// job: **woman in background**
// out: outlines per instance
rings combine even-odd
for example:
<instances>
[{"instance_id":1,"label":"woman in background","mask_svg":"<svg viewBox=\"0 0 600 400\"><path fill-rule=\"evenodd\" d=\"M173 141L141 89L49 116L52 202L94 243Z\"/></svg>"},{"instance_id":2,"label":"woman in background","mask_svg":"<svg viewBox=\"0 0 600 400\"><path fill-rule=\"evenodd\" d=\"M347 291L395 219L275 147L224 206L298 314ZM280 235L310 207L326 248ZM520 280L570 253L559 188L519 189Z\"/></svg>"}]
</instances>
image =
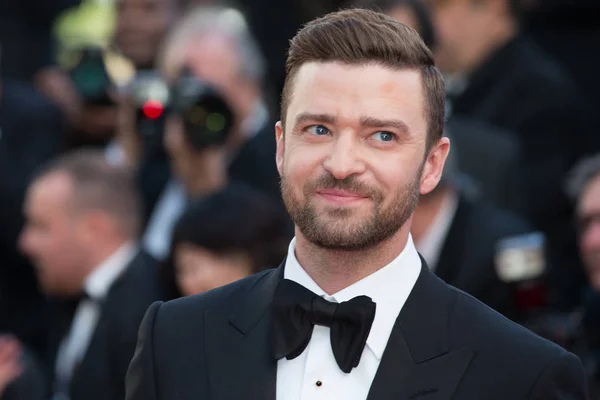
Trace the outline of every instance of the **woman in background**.
<instances>
[{"instance_id":1,"label":"woman in background","mask_svg":"<svg viewBox=\"0 0 600 400\"><path fill-rule=\"evenodd\" d=\"M288 218L281 207L263 194L243 185L232 185L191 205L175 225L169 258L163 266L162 274L168 300L204 292L227 284L268 268L276 267L283 261L291 238Z\"/></svg>"}]
</instances>

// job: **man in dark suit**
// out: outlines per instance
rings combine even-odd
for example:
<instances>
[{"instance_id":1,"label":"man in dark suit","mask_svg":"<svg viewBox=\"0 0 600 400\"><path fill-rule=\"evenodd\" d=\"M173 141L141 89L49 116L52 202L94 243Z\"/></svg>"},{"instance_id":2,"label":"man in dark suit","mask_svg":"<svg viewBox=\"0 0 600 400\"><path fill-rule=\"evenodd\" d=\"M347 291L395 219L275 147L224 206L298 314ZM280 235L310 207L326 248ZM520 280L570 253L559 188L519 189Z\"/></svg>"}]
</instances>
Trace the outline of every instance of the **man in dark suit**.
<instances>
[{"instance_id":1,"label":"man in dark suit","mask_svg":"<svg viewBox=\"0 0 600 400\"><path fill-rule=\"evenodd\" d=\"M190 399L439 399L585 399L585 378L578 358L512 323L473 298L445 284L431 273L416 251L410 233L412 215L420 194L429 193L438 183L449 148L449 140L442 137L444 114L443 78L435 68L432 55L415 31L379 13L365 10L348 10L329 14L306 25L291 42L287 65L287 80L282 99L282 121L276 124L277 162L285 204L296 225L296 236L290 245L286 261L281 267L204 294L152 305L141 325L139 342L127 376L127 400Z\"/></svg>"},{"instance_id":2,"label":"man in dark suit","mask_svg":"<svg viewBox=\"0 0 600 400\"><path fill-rule=\"evenodd\" d=\"M136 238L140 218L137 198L132 178L127 171L108 165L102 152L80 151L55 160L35 178L28 191L24 207L28 223L20 236L20 247L33 261L41 287L48 296L55 300L57 312L52 314L53 322L50 344L49 367L53 382L52 392L56 398L95 400L124 398L124 382L126 370L135 348L137 328L149 304L161 298L155 262L137 247Z\"/></svg>"},{"instance_id":3,"label":"man in dark suit","mask_svg":"<svg viewBox=\"0 0 600 400\"><path fill-rule=\"evenodd\" d=\"M452 136L453 144L452 153L448 157L444 170L444 175L436 188L425 196L421 196L412 221L411 232L417 249L433 272L447 283L473 296L495 310L512 319L519 318L513 289L502 275L500 257L502 253L501 242L506 239L525 240L533 231L529 224L516 215L498 208L476 196L471 195L461 188L462 177L455 163L456 147Z\"/></svg>"},{"instance_id":4,"label":"man in dark suit","mask_svg":"<svg viewBox=\"0 0 600 400\"><path fill-rule=\"evenodd\" d=\"M520 172L523 182L523 206L512 210L522 215L546 235L554 264L552 273L567 307L577 304L581 281L576 281L573 265L579 265L575 243L575 233L571 225L572 208L562 189L563 181L568 170L579 157L598 150L600 145L588 106L568 73L520 29L520 0L487 0L449 1L427 0L431 10L438 39L435 51L437 64L447 77L449 121L456 117L477 119L515 134L520 146L522 167Z\"/></svg>"},{"instance_id":5,"label":"man in dark suit","mask_svg":"<svg viewBox=\"0 0 600 400\"><path fill-rule=\"evenodd\" d=\"M233 23L227 16L238 11L222 6L199 7L188 14L172 32L165 42L165 51L161 60L162 72L169 84L176 86L185 70L194 78L211 86L231 109L232 128L227 131L225 143L197 146L185 131L179 115L168 115L164 131L164 146L169 156L170 180L153 203L147 195L146 205L151 211L143 240L144 247L157 259L163 260L167 255L172 227L188 201L204 197L223 187L228 181L247 184L269 195L283 209L279 187L279 178L273 158L275 151L275 142L272 132L272 124L261 89L264 72L264 62L256 44L248 29ZM156 185L157 181L153 178L149 183ZM143 165L142 170L150 168Z\"/></svg>"}]
</instances>

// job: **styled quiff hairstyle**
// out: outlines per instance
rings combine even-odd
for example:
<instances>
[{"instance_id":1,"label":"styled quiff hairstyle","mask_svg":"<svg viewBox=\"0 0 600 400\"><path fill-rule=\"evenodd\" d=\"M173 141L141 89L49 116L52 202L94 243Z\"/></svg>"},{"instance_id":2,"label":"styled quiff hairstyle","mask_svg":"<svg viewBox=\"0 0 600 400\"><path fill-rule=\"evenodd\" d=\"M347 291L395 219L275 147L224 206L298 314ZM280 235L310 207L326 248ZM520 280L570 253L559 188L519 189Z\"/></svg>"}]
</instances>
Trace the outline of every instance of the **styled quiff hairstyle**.
<instances>
[{"instance_id":1,"label":"styled quiff hairstyle","mask_svg":"<svg viewBox=\"0 0 600 400\"><path fill-rule=\"evenodd\" d=\"M336 62L351 65L377 64L395 69L412 69L420 71L424 90L426 119L428 120L427 145L428 149L441 138L444 126L445 110L445 88L442 75L435 66L433 55L416 31L384 14L366 9L349 9L331 13L310 22L303 27L290 42L286 66L286 78L282 94L281 109L281 121L285 128L286 113L292 97L295 76L302 65L311 62Z\"/></svg>"}]
</instances>

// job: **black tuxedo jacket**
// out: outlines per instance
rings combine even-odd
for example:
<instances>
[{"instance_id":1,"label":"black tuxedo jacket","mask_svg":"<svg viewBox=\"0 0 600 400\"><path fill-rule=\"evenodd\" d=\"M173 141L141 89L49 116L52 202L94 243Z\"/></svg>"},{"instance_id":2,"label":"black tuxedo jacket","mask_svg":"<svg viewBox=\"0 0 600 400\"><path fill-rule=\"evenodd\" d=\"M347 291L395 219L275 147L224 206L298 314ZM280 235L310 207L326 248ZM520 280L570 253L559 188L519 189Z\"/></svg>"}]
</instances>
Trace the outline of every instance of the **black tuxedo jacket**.
<instances>
[{"instance_id":1,"label":"black tuxedo jacket","mask_svg":"<svg viewBox=\"0 0 600 400\"><path fill-rule=\"evenodd\" d=\"M451 400L586 399L584 371L577 357L506 319L472 297L446 284L430 272L424 264L417 282L397 319L368 396L369 400ZM126 400L250 399L275 400L277 362L271 357L270 323L270 306L276 286L283 276L283 268L279 267L204 294L152 305L143 319L137 348L128 371Z\"/></svg>"},{"instance_id":2,"label":"black tuxedo jacket","mask_svg":"<svg viewBox=\"0 0 600 400\"><path fill-rule=\"evenodd\" d=\"M70 386L70 400L119 400L125 398L125 377L129 363L134 353L139 325L150 304L162 298L157 272L157 265L151 257L142 251L133 259L124 272L113 284L101 306L100 317L84 357L74 371ZM51 345L54 357L63 337L70 327L70 320L57 321Z\"/></svg>"},{"instance_id":3,"label":"black tuxedo jacket","mask_svg":"<svg viewBox=\"0 0 600 400\"><path fill-rule=\"evenodd\" d=\"M514 295L511 288L499 278L496 268L495 257L497 252L496 247L499 240L511 236L524 234L532 232L532 228L525 222L518 217L488 204L477 200L472 201L460 196L458 206L447 234L436 266L434 271L436 275L449 284L470 294L502 314L512 319L518 318Z\"/></svg>"}]
</instances>

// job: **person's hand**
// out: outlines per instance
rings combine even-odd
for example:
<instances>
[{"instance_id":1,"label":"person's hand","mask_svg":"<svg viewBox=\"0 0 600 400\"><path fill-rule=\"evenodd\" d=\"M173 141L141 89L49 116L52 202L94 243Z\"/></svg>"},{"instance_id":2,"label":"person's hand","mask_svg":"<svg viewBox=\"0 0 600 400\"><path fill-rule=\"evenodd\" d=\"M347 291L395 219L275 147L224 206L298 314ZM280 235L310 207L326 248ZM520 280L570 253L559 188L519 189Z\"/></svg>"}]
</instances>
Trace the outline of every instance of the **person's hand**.
<instances>
[{"instance_id":1,"label":"person's hand","mask_svg":"<svg viewBox=\"0 0 600 400\"><path fill-rule=\"evenodd\" d=\"M101 106L87 105L82 99L68 74L64 71L57 67L49 67L41 70L35 75L35 83L38 90L42 93L60 109L66 116L70 127L79 134L89 138L96 139L111 138L114 132L117 116L116 106Z\"/></svg>"},{"instance_id":2,"label":"person's hand","mask_svg":"<svg viewBox=\"0 0 600 400\"><path fill-rule=\"evenodd\" d=\"M141 139L136 131L135 110L131 99L126 93L121 93L116 97L117 103L117 116L116 133L115 138L117 143L124 154L126 164L132 167L138 166L141 156L142 146Z\"/></svg>"},{"instance_id":3,"label":"person's hand","mask_svg":"<svg viewBox=\"0 0 600 400\"><path fill-rule=\"evenodd\" d=\"M21 358L22 350L19 341L13 337L8 335L2 335L0 338L0 397L1 397L8 385L20 376L23 371L23 367L21 363Z\"/></svg>"},{"instance_id":4,"label":"person's hand","mask_svg":"<svg viewBox=\"0 0 600 400\"><path fill-rule=\"evenodd\" d=\"M83 106L83 102L76 89L72 81L66 72L57 67L48 67L37 72L34 78L35 84L38 90L43 94L51 101L59 107L71 122L77 119Z\"/></svg>"}]
</instances>

